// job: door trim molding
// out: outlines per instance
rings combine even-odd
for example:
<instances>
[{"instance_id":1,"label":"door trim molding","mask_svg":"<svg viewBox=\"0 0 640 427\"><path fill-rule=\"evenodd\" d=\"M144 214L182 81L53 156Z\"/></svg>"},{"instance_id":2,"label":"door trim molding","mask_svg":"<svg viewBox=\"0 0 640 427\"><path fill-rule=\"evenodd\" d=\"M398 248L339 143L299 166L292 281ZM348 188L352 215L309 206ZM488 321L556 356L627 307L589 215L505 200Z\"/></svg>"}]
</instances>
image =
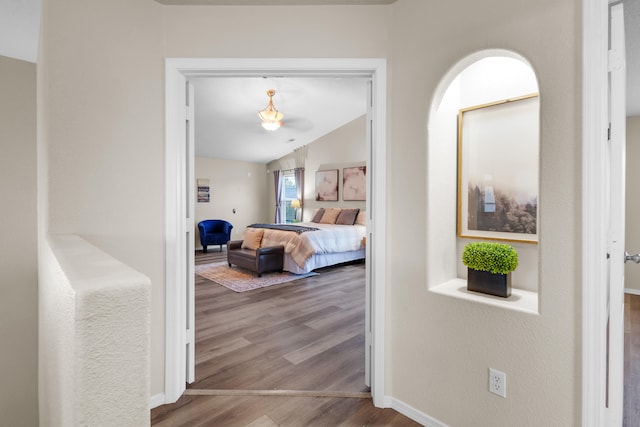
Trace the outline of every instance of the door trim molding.
<instances>
[{"instance_id":1,"label":"door trim molding","mask_svg":"<svg viewBox=\"0 0 640 427\"><path fill-rule=\"evenodd\" d=\"M186 354L178 349L186 345L186 275L185 266L180 260L186 250L185 221L179 218L185 218L183 198L185 158L184 145L186 141L185 135L186 129L184 100L186 92L186 78L179 70L167 61L165 65L165 335L165 354L164 403L173 403L179 398L185 388L186 374ZM177 366L182 366L183 376L178 373ZM152 404L158 404L157 399Z\"/></svg>"},{"instance_id":2,"label":"door trim molding","mask_svg":"<svg viewBox=\"0 0 640 427\"><path fill-rule=\"evenodd\" d=\"M606 341L607 297L607 277L606 258L607 238L606 185L607 185L605 164L608 121L608 72L607 61L608 39L608 0L583 0L583 102L582 119L583 147L582 170L582 210L583 214L582 233L582 306L582 426L604 426L606 422Z\"/></svg>"},{"instance_id":3,"label":"door trim molding","mask_svg":"<svg viewBox=\"0 0 640 427\"><path fill-rule=\"evenodd\" d=\"M165 293L165 403L173 403L180 397L185 389L184 373L186 360L181 348L185 338L185 297L184 268L178 265L182 236L177 203L180 199L179 174L182 169L179 148L181 118L178 106L180 101L180 84L189 76L215 75L220 76L256 75L274 74L293 76L359 76L372 78L375 102L373 144L367 156L371 159L372 182L375 193L370 195L371 208L369 227L371 259L367 261L371 266L370 286L371 290L373 344L371 392L375 406L383 407L385 387L384 378L386 258L386 157L387 137L386 133L387 83L386 59L375 58L353 59L286 59L264 58L260 59L240 58L215 59L209 58L166 58L165 63L165 110L166 114L165 135L166 242Z\"/></svg>"}]
</instances>

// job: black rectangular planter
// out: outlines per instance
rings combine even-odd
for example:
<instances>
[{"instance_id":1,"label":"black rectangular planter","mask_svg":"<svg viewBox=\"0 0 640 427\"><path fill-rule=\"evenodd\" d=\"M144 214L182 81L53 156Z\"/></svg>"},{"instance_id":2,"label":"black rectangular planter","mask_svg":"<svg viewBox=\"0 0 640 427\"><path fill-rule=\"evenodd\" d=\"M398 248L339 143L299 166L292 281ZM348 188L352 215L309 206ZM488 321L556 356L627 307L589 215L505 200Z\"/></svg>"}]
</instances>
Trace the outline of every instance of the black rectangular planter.
<instances>
[{"instance_id":1,"label":"black rectangular planter","mask_svg":"<svg viewBox=\"0 0 640 427\"><path fill-rule=\"evenodd\" d=\"M511 296L511 273L505 274L496 274L484 271L476 270L468 268L467 290L472 291L479 292L501 297L507 297Z\"/></svg>"}]
</instances>

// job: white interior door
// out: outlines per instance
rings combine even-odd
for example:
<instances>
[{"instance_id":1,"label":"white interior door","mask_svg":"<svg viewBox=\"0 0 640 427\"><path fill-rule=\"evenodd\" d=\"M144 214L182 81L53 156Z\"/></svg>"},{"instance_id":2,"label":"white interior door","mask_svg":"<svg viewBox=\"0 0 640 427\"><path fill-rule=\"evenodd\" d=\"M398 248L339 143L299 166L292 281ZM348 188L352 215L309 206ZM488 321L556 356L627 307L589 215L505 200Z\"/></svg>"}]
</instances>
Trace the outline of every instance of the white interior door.
<instances>
[{"instance_id":1,"label":"white interior door","mask_svg":"<svg viewBox=\"0 0 640 427\"><path fill-rule=\"evenodd\" d=\"M371 269L372 263L372 255L371 251L373 239L370 226L369 216L373 211L372 199L374 195L373 182L370 168L367 174L366 192L367 196L366 201L367 221L366 246L366 253L365 258L366 262L365 279L366 283L365 300L365 384L370 387L372 383L371 375L372 371L372 367L373 349L372 345L373 327L372 315L373 309L372 286L371 288L372 273ZM372 157L374 150L373 132L374 126L374 119L373 108L374 104L373 95L373 81L367 82L367 118L366 122L367 160L367 165L372 165L373 161Z\"/></svg>"},{"instance_id":2,"label":"white interior door","mask_svg":"<svg viewBox=\"0 0 640 427\"><path fill-rule=\"evenodd\" d=\"M195 281L194 270L195 232L194 215L195 181L194 164L195 160L194 147L195 134L194 111L194 86L187 80L186 85L186 117L185 158L184 185L185 235L186 241L184 254L186 266L185 270L186 296L187 305L186 310L186 383L193 383L195 379Z\"/></svg>"},{"instance_id":3,"label":"white interior door","mask_svg":"<svg viewBox=\"0 0 640 427\"><path fill-rule=\"evenodd\" d=\"M625 175L626 116L625 105L626 79L623 4L617 4L610 7L610 48L609 52L610 102L609 173L610 178L609 195L610 206L609 231L609 287L608 310L609 314L608 329L608 349L607 368L608 378L607 401L607 426L621 426L623 409L624 341L624 272L625 250Z\"/></svg>"}]
</instances>

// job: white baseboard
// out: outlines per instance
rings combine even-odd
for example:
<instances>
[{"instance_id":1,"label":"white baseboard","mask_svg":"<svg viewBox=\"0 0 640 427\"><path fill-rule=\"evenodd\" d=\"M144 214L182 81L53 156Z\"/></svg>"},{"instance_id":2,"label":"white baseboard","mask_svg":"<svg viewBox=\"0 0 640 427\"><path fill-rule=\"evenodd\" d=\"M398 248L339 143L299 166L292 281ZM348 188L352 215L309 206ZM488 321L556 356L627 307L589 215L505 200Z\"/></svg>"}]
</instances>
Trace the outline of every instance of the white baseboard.
<instances>
[{"instance_id":1,"label":"white baseboard","mask_svg":"<svg viewBox=\"0 0 640 427\"><path fill-rule=\"evenodd\" d=\"M633 289L629 288L625 288L624 291L625 293L630 294L636 295L640 295L640 290Z\"/></svg>"},{"instance_id":2,"label":"white baseboard","mask_svg":"<svg viewBox=\"0 0 640 427\"><path fill-rule=\"evenodd\" d=\"M166 396L162 393L150 397L150 404L149 402L150 409L152 409L165 404L166 402L165 397Z\"/></svg>"},{"instance_id":3,"label":"white baseboard","mask_svg":"<svg viewBox=\"0 0 640 427\"><path fill-rule=\"evenodd\" d=\"M393 397L385 396L384 399L384 407L393 409L402 414L426 427L448 427L447 425L440 421ZM165 395L161 393L150 397L150 409L166 404Z\"/></svg>"},{"instance_id":4,"label":"white baseboard","mask_svg":"<svg viewBox=\"0 0 640 427\"><path fill-rule=\"evenodd\" d=\"M384 401L385 407L391 408L426 427L448 427L446 424L434 418L399 400L393 397L385 396Z\"/></svg>"}]
</instances>

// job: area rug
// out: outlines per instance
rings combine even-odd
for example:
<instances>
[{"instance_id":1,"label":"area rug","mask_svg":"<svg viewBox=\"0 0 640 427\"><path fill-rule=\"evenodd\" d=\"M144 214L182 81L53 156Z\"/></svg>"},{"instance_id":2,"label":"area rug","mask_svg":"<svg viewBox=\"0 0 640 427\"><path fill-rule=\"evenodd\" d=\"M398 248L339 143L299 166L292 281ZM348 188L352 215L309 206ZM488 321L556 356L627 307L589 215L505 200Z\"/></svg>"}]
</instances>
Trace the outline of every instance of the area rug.
<instances>
[{"instance_id":1,"label":"area rug","mask_svg":"<svg viewBox=\"0 0 640 427\"><path fill-rule=\"evenodd\" d=\"M263 273L262 277L258 277L255 273L236 267L231 268L225 263L216 262L218 263L204 264L195 266L195 273L202 277L212 281L236 292L243 292L289 282L308 277L319 274L313 272L302 274L294 274L287 272L283 272Z\"/></svg>"}]
</instances>

